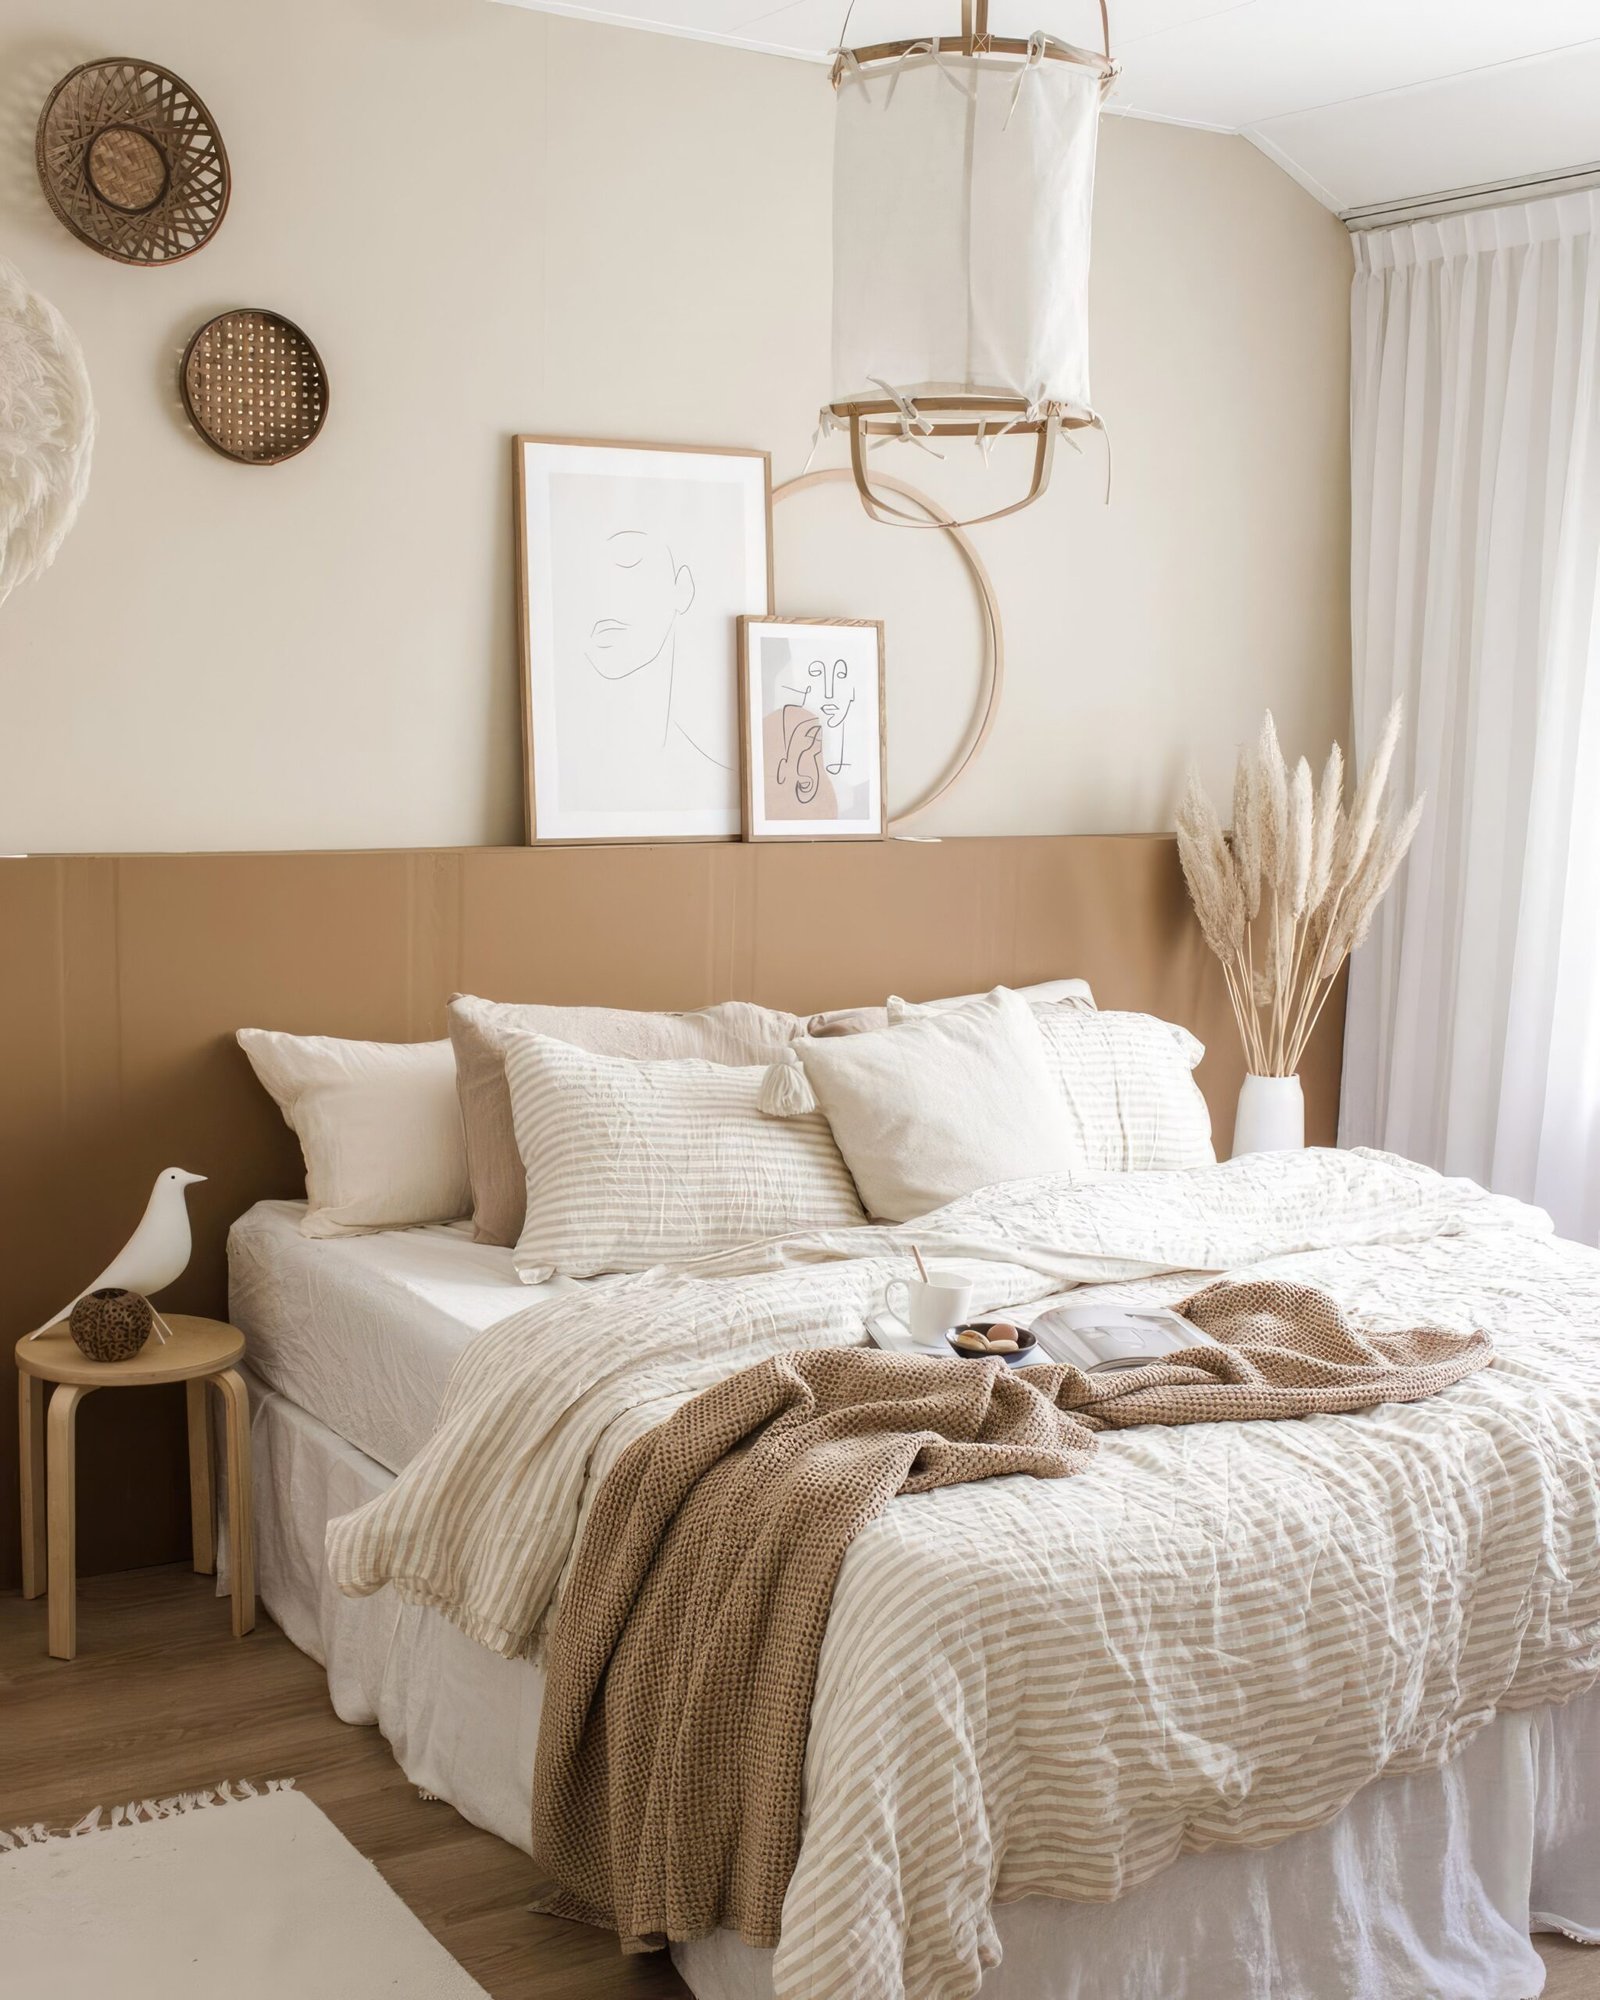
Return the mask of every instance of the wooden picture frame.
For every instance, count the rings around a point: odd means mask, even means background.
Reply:
[[[887,836],[884,626],[881,620],[805,617],[741,616],[738,621],[738,675],[744,840],[751,841],[884,840]]]
[[[754,448],[518,434],[512,441],[526,838],[530,844],[739,839],[742,823],[735,619],[748,611],[770,616],[773,603],[771,454]]]

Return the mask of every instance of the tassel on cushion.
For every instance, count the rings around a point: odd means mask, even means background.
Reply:
[[[758,1108],[762,1114],[776,1118],[793,1118],[817,1111],[817,1101],[804,1069],[793,1049],[784,1050],[768,1069],[763,1079],[758,1100]]]

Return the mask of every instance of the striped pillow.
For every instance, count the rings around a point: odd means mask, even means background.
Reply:
[[[695,1056],[730,1065],[771,1061],[784,1046],[805,1032],[805,1023],[793,1016],[737,1001],[682,1013],[649,1013],[610,1008],[494,1002],[458,993],[449,1002],[448,1019],[472,1197],[474,1240],[511,1247],[516,1243],[524,1218],[524,1172],[518,1152],[503,1065],[503,1042],[512,1034],[543,1034],[595,1052],[635,1059],[667,1060]]]
[[[1048,1066],[1067,1099],[1082,1174],[1182,1169],[1215,1162],[1209,1111],[1192,1073],[1206,1051],[1186,1029],[1149,1014],[1086,1009],[1069,1005],[1035,1004],[1032,1010],[1044,1040]],[[924,1009],[892,997],[888,1009],[891,1023],[916,1018]]]
[[[1188,1030],[1148,1014],[1041,1007],[1034,1010],[1045,1044],[1048,1064],[1063,1090],[1083,1155],[1085,1172],[1153,1171],[1194,1167],[1215,1162],[1208,1107],[1191,1073],[1204,1054],[1204,1047]]]
[[[505,1042],[505,1069],[517,1142],[526,1170],[526,1214],[512,1262],[524,1283],[540,1283],[557,1273],[577,1278],[648,1269],[805,1228],[850,1225],[865,1219],[851,1179],[821,1113],[781,1121],[764,1117],[757,1107],[765,1066],[731,1067],[696,1058],[643,1061],[594,1054],[548,1036],[512,1035]]]

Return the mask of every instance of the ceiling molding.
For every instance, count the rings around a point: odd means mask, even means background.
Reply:
[[[1586,171],[1579,163],[1600,160],[1600,15],[1596,0],[1545,0],[1518,8],[1504,0],[1452,0],[1449,8],[1399,9],[1389,0],[1214,0],[1111,0],[1113,46],[1123,66],[1107,110],[1110,115],[1244,137],[1340,219],[1471,202],[1478,187],[1493,201],[1498,190]],[[496,0],[503,4],[826,66],[847,17],[845,0],[668,0]],[[855,0],[855,31],[894,39],[954,14],[955,0]],[[1031,25],[1069,35],[1088,0],[993,0],[1007,34]]]
[[[1246,128],[1241,135],[1298,184],[1321,205],[1337,214],[1338,204],[1336,196],[1296,160],[1258,129]]]
[[[801,50],[755,39],[749,33],[705,28],[673,22],[662,22],[586,4],[584,0],[495,0],[495,4],[504,4],[524,11],[553,15],[616,28],[628,29],[800,62],[825,68],[832,62],[830,53]]]

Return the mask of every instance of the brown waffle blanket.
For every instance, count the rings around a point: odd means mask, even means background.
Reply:
[[[1494,1359],[1487,1336],[1429,1328],[1375,1335],[1356,1331],[1326,1293],[1284,1282],[1219,1282],[1178,1307],[1220,1343],[1153,1367],[1093,1377],[1054,1363],[1015,1373],[998,1362],[949,1361],[850,1348],[781,1353],[714,1385],[627,1449],[599,1492],[553,1637],[535,1772],[532,1849],[557,1889],[539,1907],[617,1929],[627,1948],[650,1948],[730,1926],[755,1946],[773,1947],[799,1842],[802,1774],[816,1666],[839,1568],[850,1539],[896,1495],[1016,1473],[1063,1479],[1086,1468],[1103,1428],[1334,1414],[1429,1397]]]

